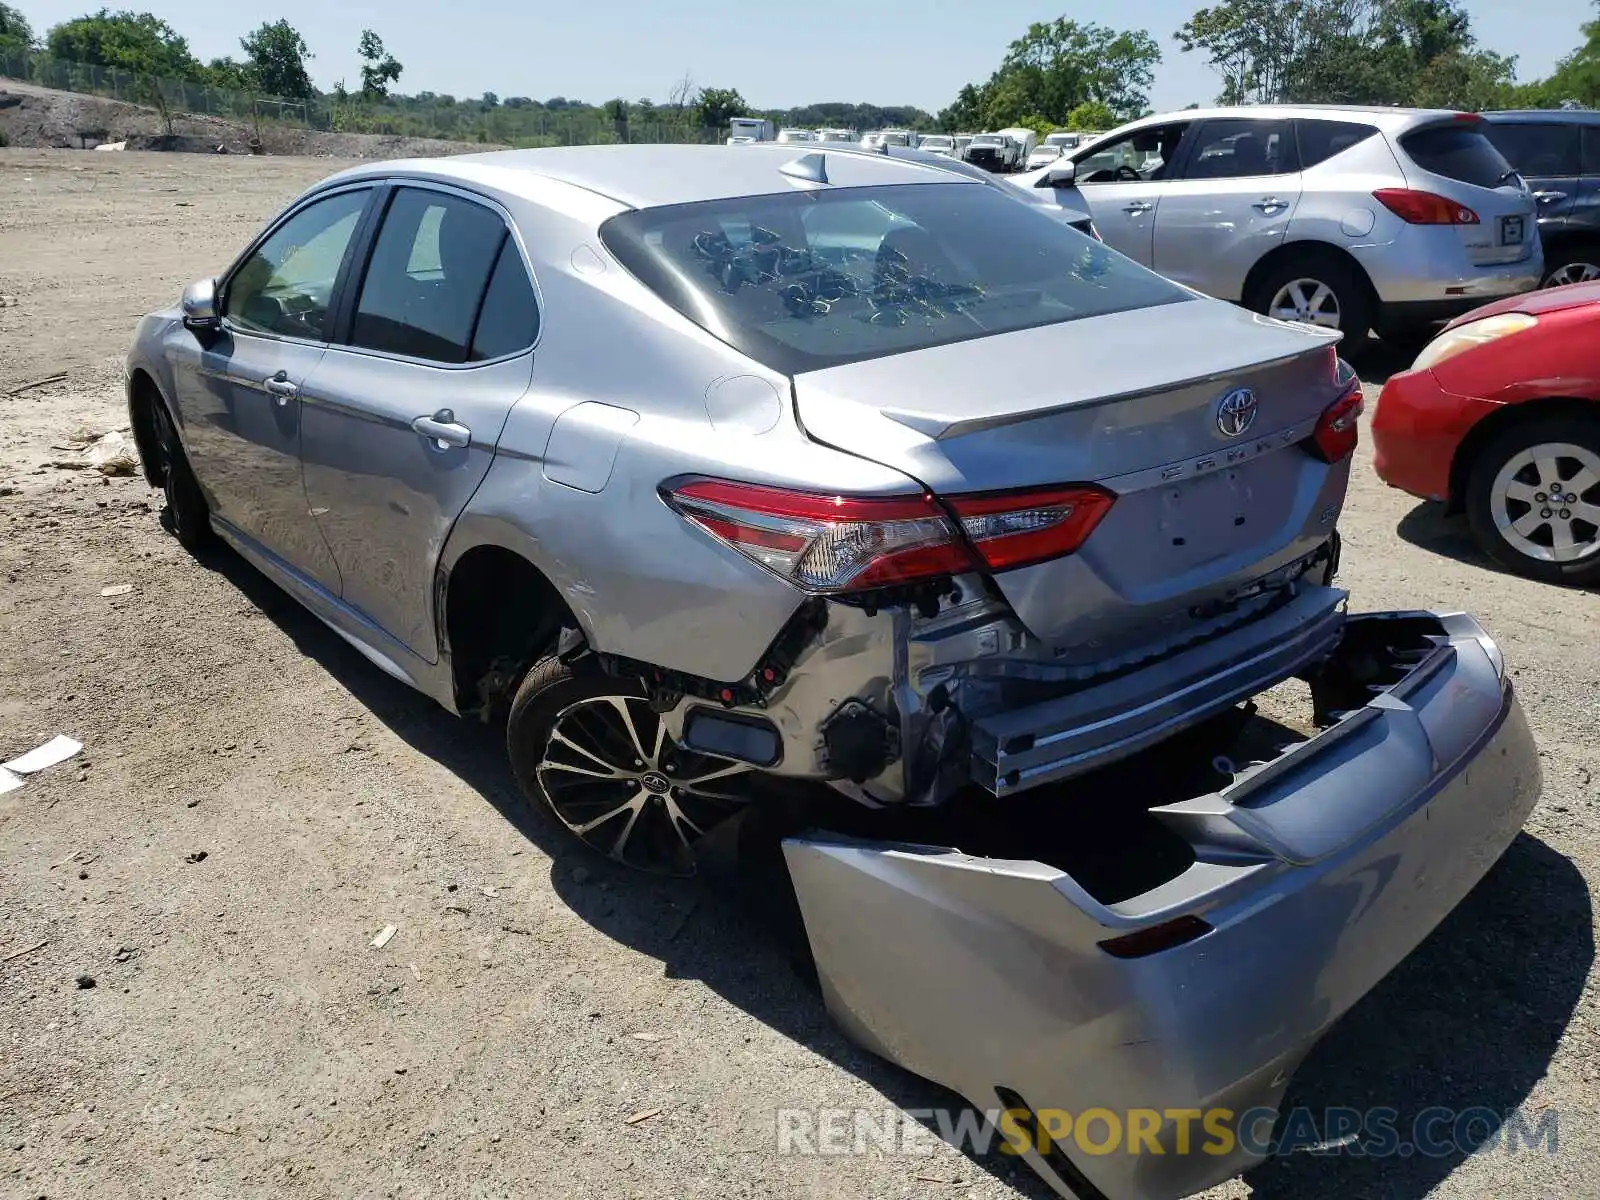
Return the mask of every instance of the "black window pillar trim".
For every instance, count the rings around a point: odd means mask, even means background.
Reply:
[[[398,186],[392,180],[380,180],[375,184],[367,207],[358,225],[350,251],[346,254],[337,277],[324,333],[325,339],[330,345],[349,345],[358,297],[367,272],[379,229]]]

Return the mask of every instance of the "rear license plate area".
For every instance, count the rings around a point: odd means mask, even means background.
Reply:
[[[1500,217],[1500,245],[1519,245],[1523,242],[1525,235],[1525,219],[1522,215]]]

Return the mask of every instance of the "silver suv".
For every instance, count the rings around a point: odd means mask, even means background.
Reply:
[[[1061,205],[1088,211],[1106,242],[1171,279],[1263,313],[1340,329],[1348,336],[1410,333],[1495,299],[1531,290],[1540,284],[1543,263],[1533,194],[1485,135],[1485,122],[1475,115],[1447,111],[1309,106],[1264,106],[1190,111],[1141,119],[1070,153],[1071,171],[1062,162],[1015,181],[1020,186],[1053,189]]]

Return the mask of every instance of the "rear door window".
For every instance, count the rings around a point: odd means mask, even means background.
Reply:
[[[1434,174],[1474,186],[1491,189],[1508,182],[1512,167],[1484,133],[1482,121],[1431,126],[1402,136],[1400,146],[1419,168]]]
[[[1377,132],[1376,126],[1357,122],[1309,119],[1296,121],[1301,166],[1303,170],[1309,169],[1365,141]]]
[[[482,205],[449,194],[426,189],[402,187],[395,193],[376,241],[360,293],[350,340],[354,346],[449,364],[468,362],[475,330],[489,283],[509,234],[502,217]]]
[[[1525,177],[1575,176],[1580,173],[1579,131],[1576,125],[1553,122],[1523,123],[1492,123],[1487,123],[1486,134],[1510,165]]]
[[[1299,168],[1292,123],[1287,120],[1230,119],[1207,121],[1200,126],[1183,173],[1185,179],[1227,179],[1295,173]]]
[[[504,241],[496,267],[491,277],[473,337],[469,361],[478,362],[513,355],[531,347],[537,337],[539,316],[535,292],[515,240],[508,236]]]

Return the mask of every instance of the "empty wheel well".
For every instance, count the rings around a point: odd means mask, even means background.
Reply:
[[[461,556],[443,582],[442,606],[446,643],[450,649],[454,692],[459,712],[478,712],[487,719],[504,708],[526,668],[552,650],[563,628],[579,628],[577,620],[547,577],[520,555],[498,546],[477,546]]]
[[[1241,299],[1246,307],[1253,307],[1264,280],[1287,263],[1301,262],[1309,265],[1320,262],[1338,262],[1351,272],[1366,290],[1369,301],[1376,305],[1377,298],[1369,277],[1359,262],[1345,250],[1327,243],[1303,241],[1281,245],[1263,256],[1250,270],[1243,285]]]
[[[1453,512],[1463,509],[1468,479],[1474,462],[1482,449],[1505,430],[1521,422],[1549,416],[1572,416],[1593,420],[1598,412],[1594,401],[1569,397],[1551,397],[1514,404],[1506,404],[1474,425],[1462,439],[1451,462],[1449,482],[1448,509]]]
[[[1551,264],[1559,264],[1580,259],[1600,265],[1600,238],[1593,234],[1583,233],[1557,234],[1545,238],[1541,230],[1547,271]]]
[[[130,416],[132,430],[144,477],[151,487],[161,487],[164,481],[158,475],[157,464],[160,460],[157,451],[153,405],[163,403],[158,385],[144,370],[135,370],[129,384]]]

